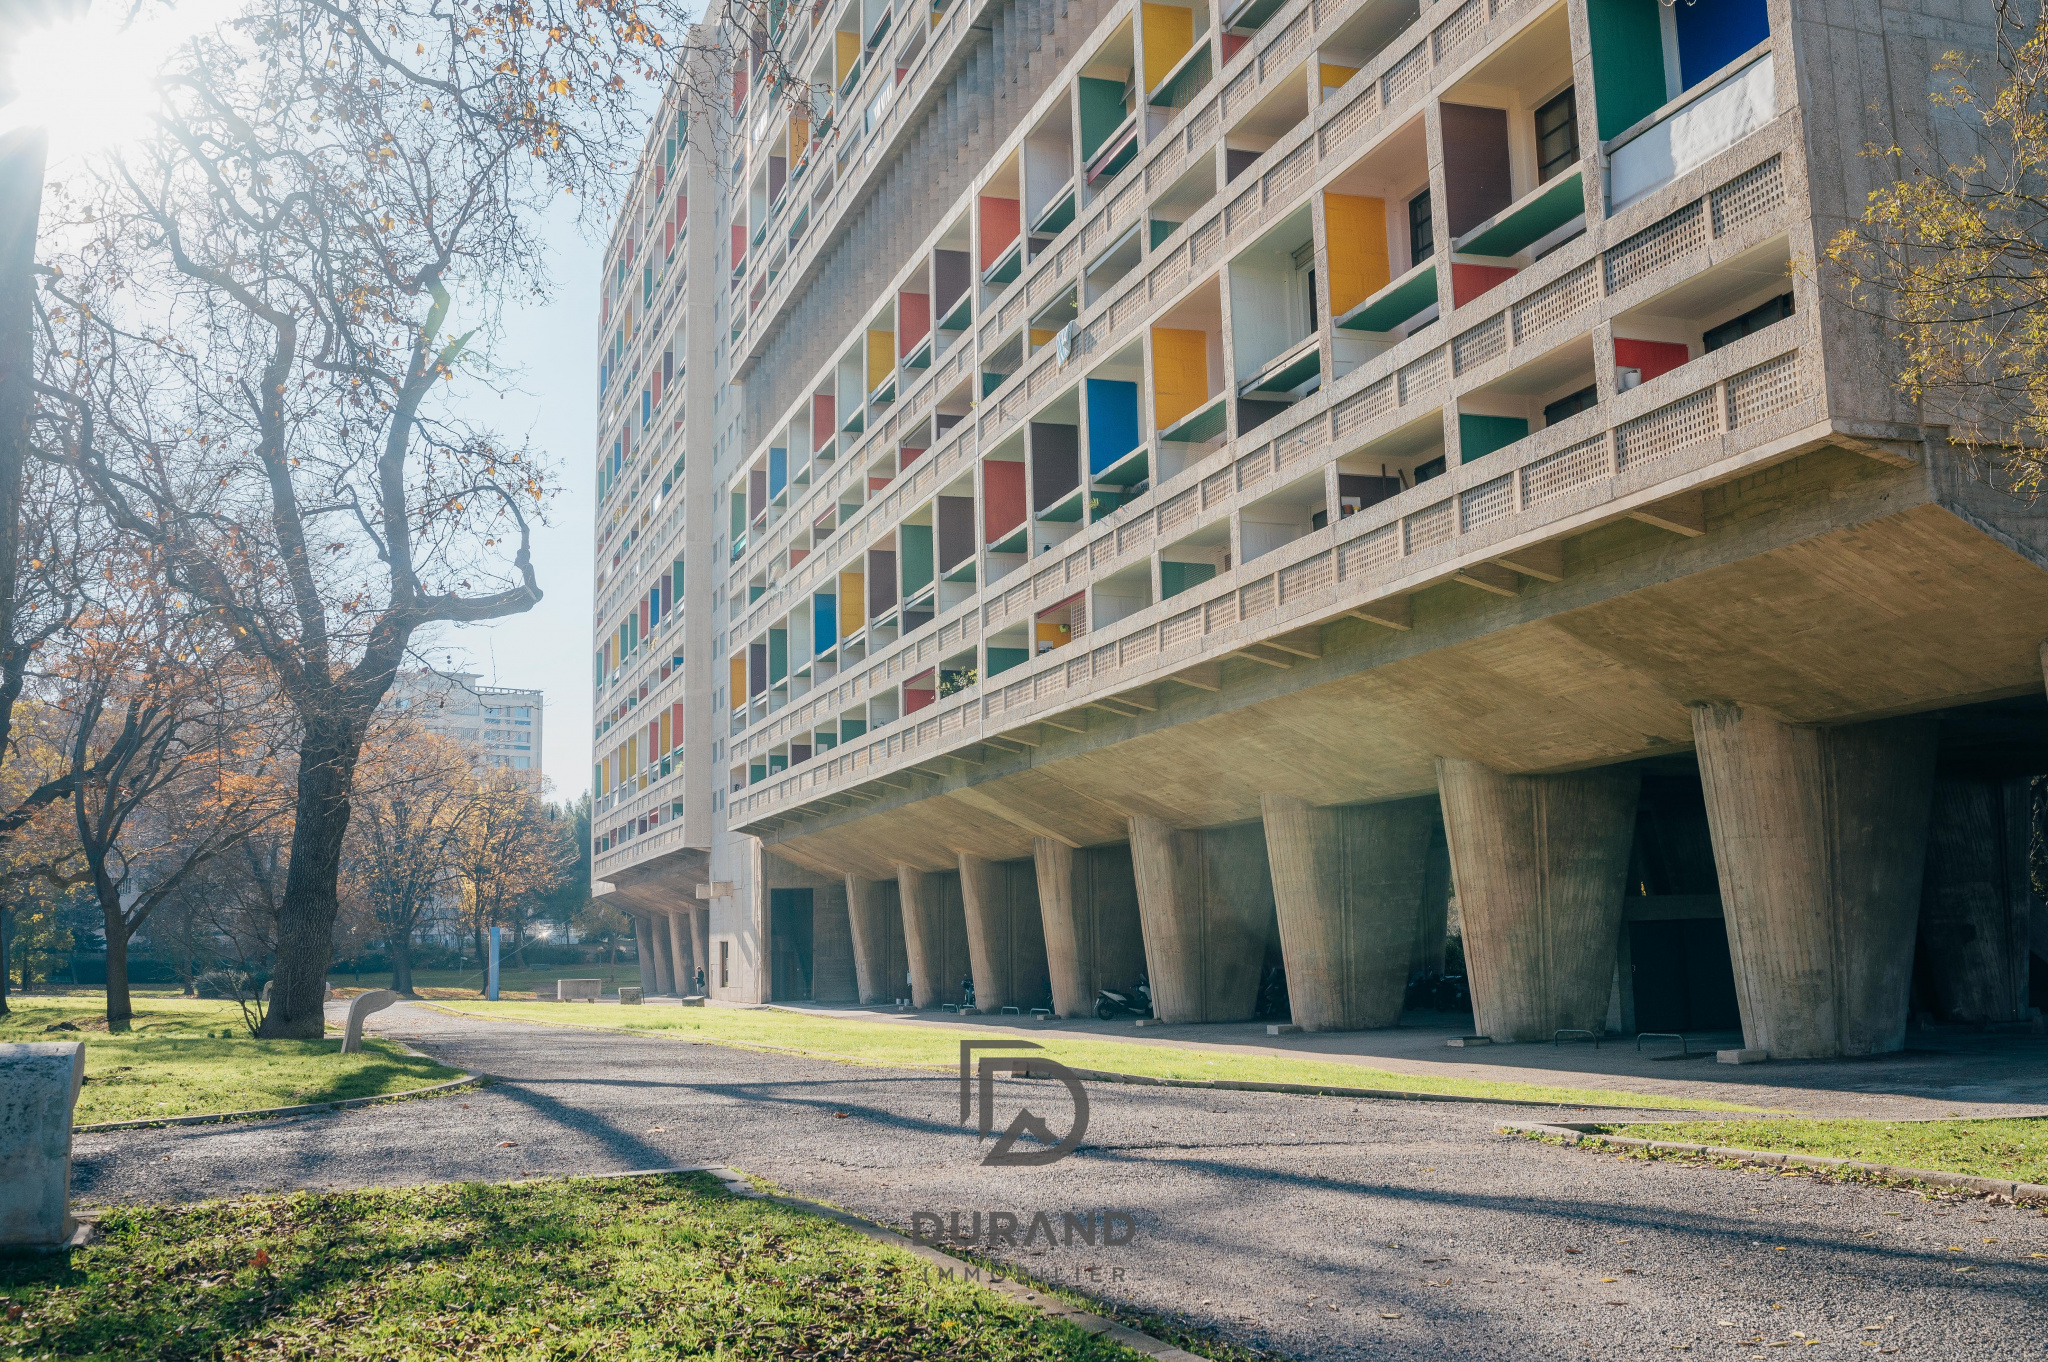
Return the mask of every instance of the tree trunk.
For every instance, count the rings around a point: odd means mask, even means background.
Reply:
[[[409,939],[403,934],[390,944],[391,956],[392,990],[407,997],[415,996],[410,962]]]
[[[128,975],[128,942],[117,900],[114,907],[107,912],[106,1013],[110,1031],[126,1031],[133,1014]]]
[[[10,1009],[8,1001],[9,989],[9,950],[11,945],[13,918],[13,909],[0,907],[0,1016],[9,1015]]]
[[[343,841],[350,818],[349,790],[361,744],[360,726],[330,722],[326,734],[311,726],[302,745],[290,858],[279,914],[272,1000],[258,1033],[261,1038],[319,1039],[324,1033],[326,977],[332,957],[334,924],[338,911],[337,881]]]

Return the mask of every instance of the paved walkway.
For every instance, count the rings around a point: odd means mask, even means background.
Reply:
[[[1945,1029],[1910,1031],[1904,1052],[1867,1059],[1724,1065],[1715,1062],[1713,1049],[1741,1047],[1740,1033],[1690,1035],[1685,1053],[1672,1040],[1607,1037],[1597,1046],[1584,1042],[1451,1048],[1445,1042],[1470,1030],[1471,1017],[1409,1012],[1398,1028],[1271,1037],[1263,1022],[1136,1027],[1132,1021],[1066,1020],[1050,1023],[1009,1015],[962,1017],[939,1011],[903,1013],[893,1009],[780,1003],[787,1010],[908,1026],[985,1029],[995,1027],[1218,1052],[1320,1059],[1402,1073],[1589,1088],[1731,1102],[1800,1115],[1906,1119],[1976,1116],[2048,1115],[2048,1036]],[[653,1004],[675,1006],[675,999],[653,999]]]
[[[1459,1105],[1359,1102],[1200,1090],[1095,1086],[1087,1145],[1046,1169],[985,1169],[950,1076],[866,1068],[652,1038],[458,1018],[402,1005],[374,1019],[378,1030],[504,1080],[480,1092],[298,1120],[78,1137],[75,1178],[82,1199],[163,1201],[312,1186],[352,1186],[727,1162],[905,1229],[914,1211],[1014,1213],[1127,1210],[1139,1226],[1130,1246],[1015,1250],[1039,1274],[1089,1282],[1102,1295],[1169,1312],[1303,1359],[1505,1359],[1777,1356],[1764,1345],[1818,1340],[1824,1355],[1974,1360],[2040,1354],[2048,1340],[2048,1257],[2048,1218],[2009,1208],[1928,1204],[1906,1194],[1784,1177],[1610,1159],[1501,1135],[1496,1122],[1530,1112]],[[1064,1131],[1069,1109],[1056,1085],[998,1083],[997,1125],[1027,1102]]]

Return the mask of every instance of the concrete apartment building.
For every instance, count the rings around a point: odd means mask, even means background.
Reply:
[[[412,713],[431,731],[474,749],[481,764],[543,776],[543,695],[541,690],[481,685],[479,673],[439,672],[421,669],[400,672],[385,702],[388,707]]]
[[[598,879],[655,929],[649,988],[704,970],[714,997],[953,1001],[971,975],[979,1005],[1086,1013],[1098,989],[1148,977],[1164,1020],[1245,1020],[1276,967],[1305,1028],[1390,1026],[1411,975],[1439,963],[1454,893],[1479,1033],[1527,1042],[1563,1029],[1722,1030],[1777,1058],[1897,1050],[1913,1014],[1984,1024],[2037,1018],[2048,924],[2029,904],[2029,777],[2048,768],[2048,531],[2038,510],[1999,493],[1889,382],[1897,362],[1812,266],[1889,167],[1861,148],[1966,135],[1926,115],[1943,52],[1991,49],[1992,7],[1788,0],[950,0],[827,0],[779,9],[712,102],[655,130],[608,266],[597,625]],[[767,48],[820,95],[795,108]]]

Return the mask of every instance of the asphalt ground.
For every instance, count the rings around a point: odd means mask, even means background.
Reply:
[[[172,1202],[272,1191],[728,1164],[909,1232],[913,1213],[1016,1215],[1019,1238],[1042,1210],[1063,1241],[1002,1250],[1033,1273],[1303,1359],[1771,1357],[1788,1345],[1805,1357],[2005,1358],[2048,1353],[2048,1255],[2048,1216],[1795,1176],[1613,1158],[1501,1134],[1500,1122],[1543,1116],[1527,1108],[1345,1100],[1134,1086],[1093,1086],[1085,1144],[1050,1167],[985,1168],[986,1141],[961,1120],[956,1078],[612,1033],[461,1018],[403,1005],[376,1017],[377,1030],[499,1081],[483,1090],[307,1118],[78,1136],[73,1178],[80,1201]],[[1067,1095],[1053,1082],[997,1081],[996,1129],[1027,1104],[1059,1135],[1072,1123]],[[1066,1244],[1063,1215],[1115,1210],[1134,1218],[1131,1243]]]

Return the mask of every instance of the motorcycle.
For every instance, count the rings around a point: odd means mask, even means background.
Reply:
[[[1121,992],[1105,988],[1099,992],[1094,1014],[1101,1020],[1111,1020],[1125,1014],[1141,1017],[1152,1017],[1152,995],[1148,980],[1142,977],[1130,992]]]
[[[974,983],[971,975],[963,977],[961,982],[962,1002],[961,1006],[963,1010],[976,1008],[976,1003]]]

